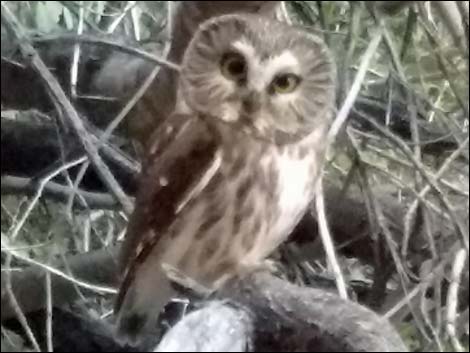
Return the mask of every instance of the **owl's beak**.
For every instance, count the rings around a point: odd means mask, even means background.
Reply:
[[[251,90],[244,93],[241,98],[242,106],[244,113],[249,114],[253,114],[260,110],[261,106],[262,106],[261,101],[261,93],[257,91],[253,90]]]

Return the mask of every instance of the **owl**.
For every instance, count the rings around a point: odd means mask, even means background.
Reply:
[[[211,19],[201,24],[188,45],[183,57],[178,85],[178,102],[175,110],[153,135],[142,173],[134,211],[130,218],[120,260],[123,277],[115,305],[118,338],[127,343],[137,343],[144,333],[154,331],[159,313],[174,294],[171,282],[163,269],[167,264],[208,290],[215,291],[227,281],[244,275],[260,267],[268,256],[287,238],[306,210],[313,198],[315,181],[320,172],[326,148],[326,136],[333,113],[335,74],[334,64],[322,40],[306,30],[259,16],[231,14]]]

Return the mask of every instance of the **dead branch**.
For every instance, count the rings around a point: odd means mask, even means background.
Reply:
[[[18,195],[22,194],[31,195],[35,191],[36,186],[33,180],[29,178],[25,178],[10,176],[2,176],[1,181],[1,192],[2,196],[11,195]],[[90,192],[82,190],[78,190],[75,194],[85,200],[88,208],[93,209],[118,209],[119,205],[116,201],[110,194]],[[67,202],[70,196],[74,191],[69,187],[53,182],[49,182],[45,187],[43,196],[47,197],[60,202]],[[82,206],[80,203],[76,206]]]
[[[82,120],[68,99],[56,78],[52,74],[40,57],[37,52],[28,41],[24,34],[21,26],[13,14],[3,2],[1,5],[2,9],[1,16],[5,26],[12,34],[17,41],[25,58],[29,59],[31,65],[43,80],[45,86],[54,98],[58,106],[67,118],[69,122],[74,129],[96,170],[106,185],[123,207],[126,212],[131,213],[133,206],[127,196],[121,188],[108,168],[101,158],[96,147],[88,136],[86,128]]]
[[[68,259],[67,267],[71,269],[71,276],[82,281],[100,286],[115,286],[117,279],[117,275],[116,271],[117,265],[115,260],[118,248],[110,248],[73,256]],[[19,272],[12,272],[11,276],[12,288],[19,305],[25,313],[31,312],[44,308],[46,301],[44,288],[46,273],[45,269],[37,267],[31,267]],[[76,285],[68,279],[52,274],[51,277],[51,287],[53,295],[53,302],[56,307],[66,304],[72,304],[79,296]],[[2,321],[9,318],[13,317],[14,313],[5,292],[4,276],[2,276],[1,284],[2,288],[1,303],[1,315]],[[57,269],[65,269],[63,261],[57,260],[50,266]],[[88,290],[80,288],[85,292]]]
[[[355,303],[342,299],[338,296],[320,289],[300,288],[265,273],[258,273],[229,285],[219,296],[220,302],[215,301],[208,303],[206,307],[187,316],[166,334],[156,351],[220,351],[224,348],[230,351],[342,351],[346,352],[369,351],[407,351],[406,347],[393,327],[386,321],[367,309]]]
[[[165,334],[156,351],[221,351],[225,349],[229,351],[355,351],[407,351],[406,347],[393,327],[384,319],[359,304],[342,299],[335,294],[321,289],[301,288],[265,273],[259,272],[226,286],[216,297],[202,304],[202,308],[194,311],[187,315]],[[59,338],[62,347],[80,345],[86,345],[87,337],[94,341],[98,332],[100,336],[95,344],[112,346],[114,341],[109,323],[87,317],[74,317],[80,324],[74,324],[75,329],[83,330],[84,336],[79,331],[74,335],[64,335]],[[58,327],[69,327],[70,316],[56,315],[56,319],[64,323],[54,323]],[[150,337],[144,350],[149,350],[151,342],[156,337]],[[94,335],[84,334],[95,331]],[[79,336],[80,342],[74,342]]]

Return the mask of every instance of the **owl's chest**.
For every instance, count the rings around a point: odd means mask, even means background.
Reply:
[[[282,153],[274,157],[273,167],[277,169],[277,177],[275,182],[272,186],[275,190],[275,203],[277,206],[277,217],[272,218],[271,231],[273,237],[281,241],[288,236],[299,221],[312,199],[314,190],[314,182],[317,171],[316,159],[313,154],[308,154],[300,158],[297,153]]]
[[[304,213],[313,196],[315,178],[318,173],[318,154],[315,148],[315,139],[310,138],[298,144],[282,148],[273,145],[265,146],[257,145],[253,142],[244,144],[245,148],[238,152],[238,158],[246,163],[244,170],[237,174],[234,179],[240,181],[234,185],[243,186],[243,181],[248,178],[253,184],[251,188],[255,196],[251,195],[250,199],[273,217],[265,217],[270,220],[270,230],[277,234],[289,232],[294,223],[298,222],[298,217]],[[232,164],[242,165],[236,160]]]
[[[275,164],[278,170],[278,178],[276,186],[278,190],[278,197],[277,197],[281,212],[287,214],[299,212],[299,208],[303,208],[310,197],[312,190],[312,185],[313,169],[315,169],[314,158],[311,156],[301,159],[297,158],[292,158],[282,155],[275,159]]]

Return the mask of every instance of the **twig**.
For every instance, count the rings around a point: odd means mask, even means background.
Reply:
[[[166,29],[167,33],[167,38],[168,42],[171,42],[173,38],[173,27],[174,9],[173,5],[174,6],[172,1],[166,1],[167,9],[167,15],[166,13],[167,21]],[[165,57],[167,57],[167,54],[165,54]]]
[[[396,242],[390,228],[384,213],[371,188],[368,176],[366,170],[359,164],[359,174],[362,188],[366,198],[365,198],[370,226],[375,232],[377,245],[376,246],[375,254],[376,262],[375,273],[377,274],[387,269],[379,269],[377,266],[383,265],[381,250],[380,252],[379,229],[380,229],[385,239],[385,243],[387,246],[398,274],[402,288],[406,288],[407,275],[403,264],[398,255],[396,247]],[[359,154],[359,147],[358,143],[353,136],[349,134],[350,141],[355,151]],[[417,318],[417,316],[412,308],[410,308],[420,331],[425,332]]]
[[[467,48],[468,44],[465,40],[466,36],[465,35],[463,23],[463,19],[460,14],[459,8],[456,4],[460,1],[433,1],[432,3],[435,7],[441,18],[451,35],[453,39],[455,44],[459,49],[463,55],[468,54]]]
[[[416,98],[409,89],[405,91],[407,107],[410,119],[409,123],[413,144],[413,151],[415,160],[420,163],[422,162],[422,155],[419,129],[418,128]],[[392,61],[402,82],[407,82],[405,72],[401,62],[401,57],[398,53],[387,27],[384,27],[384,37],[387,48],[391,55]],[[414,174],[416,187],[423,183],[419,172],[415,170]],[[410,223],[411,225],[412,218],[405,217],[405,229],[411,229]],[[407,249],[405,245],[402,249],[402,257],[406,259]],[[407,233],[405,232],[403,243],[408,244]]]
[[[364,159],[361,155],[361,151],[357,151],[361,157],[361,163],[365,164],[369,169],[372,169],[388,178],[391,182],[401,190],[407,190],[411,192],[419,201],[424,203],[427,207],[433,211],[440,217],[444,219],[448,220],[449,218],[439,207],[435,205],[430,201],[424,198],[420,198],[418,191],[416,189],[402,181],[399,177],[384,168],[377,165]]]
[[[47,348],[48,352],[54,352],[53,343],[53,332],[52,323],[53,317],[52,308],[52,293],[51,280],[51,276],[48,271],[45,278],[46,294],[46,326],[47,344]]]
[[[83,239],[82,244],[83,242],[83,247],[82,251],[86,253],[87,252],[89,252],[90,248],[90,236],[91,228],[90,219],[91,218],[87,217],[84,222],[83,230]]]
[[[160,70],[160,66],[156,66],[151,72],[146,79],[142,84],[138,91],[133,95],[127,103],[118,114],[114,120],[109,124],[103,133],[99,138],[98,143],[98,147],[109,138],[112,133],[127,115],[131,111],[135,105],[142,97],[150,86],[159,72]],[[170,49],[170,43],[168,42],[163,51],[165,57],[167,56]]]
[[[286,3],[285,1],[280,1],[280,5],[278,9],[280,13],[281,20],[285,22],[290,25],[292,24],[289,14],[287,10]]]
[[[428,290],[433,284],[425,280],[426,286],[419,292],[421,293],[420,300],[420,310],[423,317],[423,320],[430,332],[431,330],[432,337],[436,343],[439,351],[443,351],[442,346],[441,338],[439,336],[439,330],[436,324],[434,326],[430,317],[430,312],[433,310],[432,305],[429,305]],[[432,289],[441,288],[442,284],[442,281],[436,280]],[[435,308],[439,308],[435,311],[439,312],[440,304],[437,300],[438,294],[433,302]],[[425,264],[427,265],[426,269],[428,269],[431,264],[429,261]],[[423,271],[423,265],[420,270]],[[424,275],[420,277],[424,277],[425,273]]]
[[[66,280],[80,287],[102,294],[106,293],[111,294],[115,294],[117,291],[113,288],[103,286],[93,285],[77,279],[72,277],[57,269],[48,265],[42,263],[33,259],[29,258],[18,253],[14,253],[9,246],[3,246],[1,250],[2,254],[3,253],[9,254],[18,259],[29,264],[40,268],[48,272]]]
[[[457,322],[456,326],[457,332],[457,336],[459,337],[465,334],[467,334],[468,336],[469,330],[469,308],[467,307],[464,311],[460,313]]]
[[[418,284],[391,308],[386,311],[383,315],[385,319],[391,319],[402,307],[407,305],[411,305],[410,301],[422,290],[427,287],[427,283],[431,282],[437,278],[444,276],[445,267],[455,256],[455,252],[459,250],[462,246],[458,243],[455,243],[447,253],[443,256],[443,260],[437,264],[431,272],[421,280],[419,284]]]
[[[431,189],[431,185],[429,183],[419,192],[418,196],[409,207],[407,212],[404,218],[405,220],[404,236],[404,240],[402,244],[402,248],[401,253],[404,258],[406,254],[408,249],[409,240],[411,233],[411,229],[410,222],[411,218],[415,215],[418,208],[420,199],[424,199],[426,195]],[[441,178],[448,169],[452,163],[460,154],[464,149],[468,147],[469,140],[468,136],[463,144],[462,144],[447,158],[439,169],[435,175],[434,173],[433,179],[438,180]]]
[[[400,59],[403,60],[407,52],[408,47],[409,48],[410,44],[414,31],[416,27],[416,20],[417,15],[415,10],[411,7],[408,11],[407,22],[405,32],[403,39],[402,46],[400,52]]]
[[[63,91],[59,83],[41,59],[35,49],[29,43],[20,24],[3,1],[1,4],[1,17],[5,26],[11,31],[18,41],[18,45],[22,50],[24,55],[29,58],[32,66],[38,73],[42,77],[44,82],[57,102],[64,111],[66,116],[69,120],[76,132],[93,164],[103,181],[122,205],[127,213],[131,213],[133,208],[132,204],[113,176],[109,169],[104,163],[98,153],[97,149],[94,145],[89,137],[83,122]]]
[[[11,273],[9,270],[11,267],[13,253],[9,252],[5,261],[5,267],[7,271],[4,273],[5,279],[5,285],[6,297],[8,298],[10,306],[12,307],[14,312],[28,339],[31,343],[36,352],[40,352],[41,350],[35,337],[29,325],[26,317],[17,300],[12,288]],[[4,290],[2,285],[2,299],[4,295]],[[3,233],[2,236],[3,239]]]
[[[137,2],[135,1],[129,1],[124,9],[110,25],[107,30],[107,33],[113,33],[116,29],[123,19],[131,9],[135,6]]]
[[[143,50],[125,45],[116,41],[103,37],[91,35],[84,35],[78,36],[74,34],[62,34],[60,35],[53,35],[43,36],[40,38],[33,39],[34,42],[50,42],[48,41],[56,42],[75,42],[86,43],[105,46],[132,55],[139,57],[149,62],[159,66],[163,66],[179,73],[180,69],[179,65],[162,58],[160,58]]]
[[[459,10],[462,21],[463,26],[465,31],[464,30],[465,36],[465,42],[463,43],[466,43],[467,54],[468,56],[469,46],[469,2],[467,1],[456,1],[457,6]]]
[[[70,70],[71,78],[70,82],[71,86],[71,95],[74,100],[77,96],[78,69],[81,50],[80,43],[76,43],[74,47],[72,62]],[[79,1],[79,12],[78,16],[79,16],[77,28],[77,35],[79,36],[83,33],[84,27],[84,11],[85,9],[83,5],[83,1]]]
[[[10,235],[11,239],[15,240],[19,233],[19,232],[24,225],[26,221],[29,217],[43,193],[44,188],[49,181],[64,171],[83,162],[87,159],[84,157],[77,160],[75,160],[69,163],[65,164],[56,170],[52,172],[47,175],[39,182],[39,186],[35,194],[21,218],[13,229]]]
[[[161,66],[156,66],[151,72],[135,93],[117,115],[106,128],[105,130],[98,139],[96,143],[98,149],[105,144],[113,132],[119,125],[128,115],[137,103],[147,91],[150,86],[153,82],[160,71]],[[79,185],[87,170],[87,166],[85,164],[82,169],[77,176],[75,184],[76,188]],[[163,51],[163,55],[165,58],[167,57],[171,47],[170,42],[167,42]],[[168,4],[167,11],[168,11],[167,15],[168,19],[171,15],[171,11],[172,7]],[[73,200],[73,194],[70,200],[69,205],[71,205]],[[171,32],[171,28],[169,31]]]
[[[6,293],[10,301],[10,304],[14,311],[19,321],[25,332],[27,337],[32,344],[33,348],[36,352],[41,352],[39,345],[29,325],[26,317],[19,305],[13,292],[11,284],[11,280],[8,279],[12,277],[10,272],[6,272],[5,275],[7,278],[5,287]]]
[[[138,15],[139,15],[137,11],[138,11],[138,7],[136,6],[135,6],[131,8],[130,12],[132,24],[134,35],[134,37],[136,41],[140,41],[141,39],[141,28]],[[135,3],[136,3],[136,1],[132,1]]]
[[[72,183],[72,187],[71,191],[72,191],[69,195],[68,200],[66,206],[66,214],[70,215],[71,217],[72,213],[72,210],[74,202],[75,195],[77,195],[78,194],[80,199],[82,199],[82,197],[76,192],[79,190],[80,184],[85,174],[88,169],[89,163],[89,161],[85,161],[81,166],[78,172],[74,182]]]
[[[457,216],[449,200],[442,192],[437,184],[436,180],[426,172],[426,169],[423,164],[415,159],[413,153],[406,144],[406,143],[382,126],[366,113],[361,111],[356,110],[358,117],[365,120],[370,124],[403,152],[413,164],[423,177],[426,182],[435,190],[437,195],[444,206],[446,208],[453,223],[456,231],[459,236],[462,243],[467,250],[469,249],[468,239],[467,236],[468,232]]]
[[[346,121],[357,97],[371,61],[382,39],[382,30],[377,30],[367,49],[362,58],[361,63],[353,83],[343,104],[337,115],[337,116],[330,129],[328,135],[328,141],[327,145],[330,145],[335,139],[341,128]]]
[[[412,163],[389,154],[386,152],[374,146],[369,144],[368,146],[368,150],[373,151],[380,156],[389,160],[399,165],[408,169],[413,169],[416,167]],[[463,196],[468,197],[470,192],[462,189],[463,185],[461,186],[454,185],[454,184],[446,179],[443,179],[443,175],[436,179],[436,180],[456,193]],[[434,172],[429,170],[425,167],[426,172],[430,174],[431,177],[435,177],[432,173]],[[460,153],[464,151],[464,149],[459,149]],[[463,141],[459,145],[466,143],[467,142]],[[454,157],[458,158],[459,156]]]
[[[118,147],[113,144],[109,142],[104,143],[104,142],[100,143],[100,137],[95,133],[90,131],[90,137],[93,143],[97,145],[103,153],[115,162],[119,164],[127,173],[140,173],[140,164],[132,158],[126,154],[121,151]]]
[[[320,1],[315,1],[316,4],[318,8],[318,19],[320,23],[320,25],[322,29],[326,29],[328,28],[325,17],[324,4]],[[330,37],[329,33],[325,32],[324,33],[324,40],[327,45],[331,44],[330,43]],[[307,7],[310,5],[306,5]]]
[[[30,194],[32,185],[32,180],[29,178],[25,178],[13,176],[2,176],[1,181],[1,191],[2,195],[15,194]],[[76,193],[86,201],[89,208],[96,208],[117,209],[119,205],[110,194],[104,193],[90,192],[78,189]],[[53,182],[49,182],[44,186],[43,197],[49,197],[61,202],[66,202],[72,193],[73,189],[63,185]]]
[[[457,313],[458,299],[458,292],[460,281],[467,257],[467,253],[464,249],[460,249],[455,256],[455,261],[454,259],[451,275],[451,279],[447,296],[446,324],[446,330],[449,335],[451,342],[453,346],[456,351],[461,352],[465,351],[456,334],[456,325],[455,327]]]
[[[349,90],[350,86],[351,77],[349,70],[350,66],[352,62],[354,52],[356,48],[360,31],[360,20],[362,11],[362,7],[358,3],[354,2],[350,2],[350,16],[349,27],[347,35],[345,38],[344,43],[345,47],[347,48],[339,69],[339,75],[341,82],[341,94],[339,98],[343,101],[345,100],[346,90]]]
[[[315,201],[316,209],[318,217],[318,223],[320,231],[320,235],[322,240],[323,246],[334,275],[335,276],[335,280],[339,294],[343,299],[348,299],[348,295],[343,275],[337,259],[331,235],[328,226],[328,222],[326,216],[325,210],[323,189],[321,176],[316,183]]]
[[[58,1],[63,7],[69,10],[71,14],[73,14],[78,21],[79,15],[79,11],[75,8],[81,6],[75,1]],[[86,23],[89,28],[97,32],[102,32],[102,31],[98,26],[92,19],[88,18],[85,15],[84,20],[85,24]],[[89,9],[86,10],[90,11]]]
[[[142,97],[150,86],[159,72],[161,67],[157,66],[151,71],[146,80],[142,83],[140,87],[109,125],[100,137],[98,143],[102,144],[102,142],[107,140],[112,133]],[[162,52],[164,59],[160,59],[164,62],[167,62],[167,58],[171,47],[171,42],[167,41],[165,46]],[[171,21],[173,8],[171,2],[167,2],[167,20],[169,24]],[[167,31],[170,38],[172,34],[172,28],[168,26]]]
[[[35,262],[28,258],[19,260],[31,265],[20,272],[11,272],[11,278],[13,289],[21,308],[26,312],[36,311],[44,308],[46,303],[45,292],[40,290],[43,286],[45,273],[49,271],[51,275],[54,305],[58,306],[71,303],[81,299],[79,288],[84,288],[88,294],[114,294],[117,276],[116,257],[119,251],[119,246],[112,246],[84,254],[71,255],[67,253],[67,259],[62,258],[53,260],[47,269],[44,264]],[[1,319],[5,320],[14,317],[15,313],[6,297],[2,296],[1,309]],[[6,273],[2,272],[2,289],[6,278]],[[95,283],[101,284],[100,287],[91,284]],[[73,273],[69,277],[67,273]],[[82,284],[86,284],[85,288]]]
[[[436,61],[443,75],[446,79],[454,95],[455,99],[464,113],[465,112],[467,117],[469,113],[468,108],[468,103],[465,103],[465,99],[459,94],[459,91],[455,84],[455,80],[452,80],[449,75],[448,68],[445,64],[445,59],[443,54],[443,50],[439,41],[437,40],[429,27],[428,23],[424,20],[420,18],[420,22],[428,40],[433,49],[430,53],[433,53],[436,59]],[[450,67],[455,68],[455,64]]]

